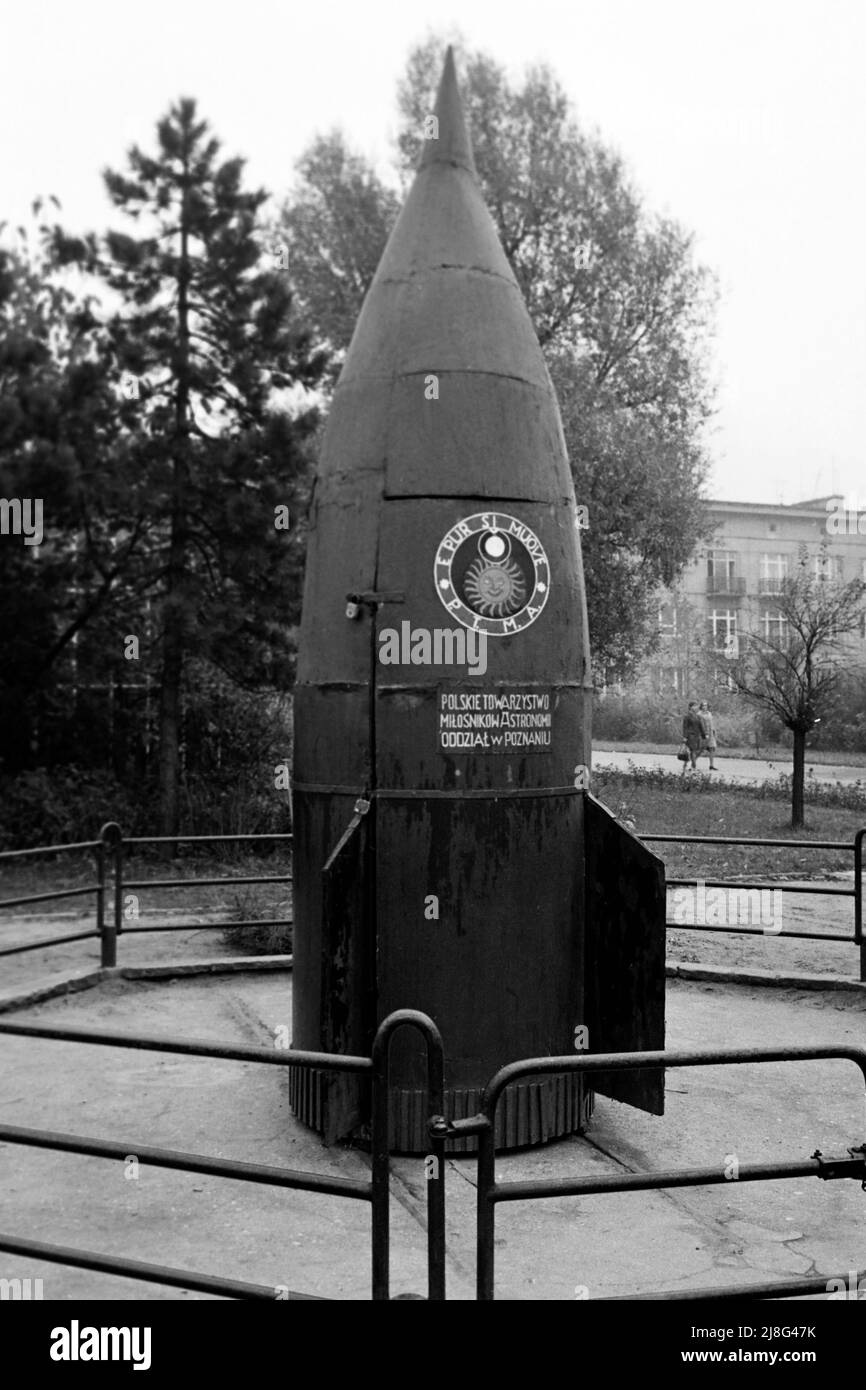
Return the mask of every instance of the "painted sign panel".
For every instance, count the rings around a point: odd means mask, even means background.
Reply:
[[[541,753],[552,751],[552,721],[556,693],[549,687],[509,687],[461,690],[450,686],[438,690],[439,750],[446,753],[481,752],[490,754]]]

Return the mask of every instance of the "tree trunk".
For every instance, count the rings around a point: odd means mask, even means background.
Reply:
[[[178,353],[176,366],[175,433],[173,450],[171,528],[167,569],[163,629],[163,657],[159,721],[159,771],[160,835],[175,836],[179,828],[180,736],[182,717],[182,687],[186,617],[187,501],[189,422],[189,289],[188,166],[185,160],[180,227],[180,253],[178,269]],[[169,842],[161,847],[161,858],[172,858],[177,846]]]
[[[159,707],[159,833],[163,836],[176,836],[179,826],[180,739],[182,720],[182,684],[184,664],[185,620],[185,573],[187,542],[186,501],[186,463],[181,439],[173,464],[171,532],[170,536],[163,620],[163,655]],[[168,843],[161,847],[161,858],[171,859],[177,851],[174,843]]]
[[[164,836],[177,835],[179,824],[180,732],[182,714],[181,703],[181,689],[183,669],[183,635],[182,614],[177,608],[178,595],[169,588],[165,612],[159,717],[159,790],[160,818],[159,833]],[[162,858],[172,858],[175,846],[168,844],[163,847]],[[171,573],[167,582],[171,585]]]
[[[805,749],[806,733],[804,729],[794,728],[793,733],[793,766],[792,789],[792,828],[796,829],[804,827],[804,793]]]

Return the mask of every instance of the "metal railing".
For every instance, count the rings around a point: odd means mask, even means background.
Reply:
[[[765,1181],[813,1176],[826,1180],[849,1178],[866,1183],[866,1143],[850,1148],[844,1157],[827,1158],[818,1151],[809,1158],[738,1166],[736,1179],[723,1167],[684,1168],[644,1173],[613,1174],[602,1177],[546,1179],[496,1182],[495,1127],[497,1105],[507,1085],[527,1075],[576,1071],[591,1077],[592,1073],[642,1069],[654,1066],[678,1067],[817,1060],[850,1060],[859,1067],[866,1089],[866,1048],[821,1046],[692,1051],[688,1050],[635,1052],[537,1058],[519,1061],[503,1067],[494,1075],[482,1094],[480,1113],[470,1118],[450,1121],[440,1114],[429,1121],[430,1138],[449,1140],[477,1136],[477,1297],[481,1302],[494,1300],[495,1262],[495,1208],[499,1202],[716,1185],[731,1181]],[[844,1285],[847,1275],[830,1275],[746,1285],[712,1287],[688,1291],[672,1290],[655,1293],[649,1297],[666,1300],[794,1297],[828,1292],[828,1281],[841,1278]],[[640,1298],[640,1293],[623,1297]]]
[[[0,1034],[82,1044],[137,1049],[242,1062],[370,1075],[372,1088],[370,1181],[211,1157],[125,1141],[121,1142],[0,1124],[0,1142],[124,1161],[134,1156],[140,1164],[364,1201],[372,1204],[371,1261],[372,1298],[377,1301],[389,1299],[390,1217],[389,1087],[390,1049],[395,1031],[405,1025],[419,1030],[426,1044],[428,1093],[431,1107],[439,1113],[444,1109],[444,1054],[441,1034],[431,1019],[418,1011],[405,1009],[390,1014],[377,1029],[370,1058],[217,1043],[195,1039],[137,1035],[98,1030],[0,1021]],[[37,1241],[15,1235],[0,1234],[0,1251],[149,1282],[241,1299],[311,1299],[319,1296],[291,1291],[286,1286],[254,1284],[224,1277]],[[445,1229],[444,1140],[433,1140],[433,1154],[438,1161],[427,1185],[427,1250],[428,1300],[440,1301],[445,1299]]]
[[[720,923],[666,922],[668,930],[691,930],[794,939],[836,941],[857,945],[860,953],[860,981],[866,981],[866,943],[863,932],[863,844],[866,828],[861,828],[855,834],[853,842],[796,840],[641,833],[639,837],[643,842],[744,846],[756,848],[781,848],[799,850],[832,850],[852,853],[854,861],[854,879],[852,888],[816,883],[802,885],[774,882],[755,883],[716,879],[700,879],[666,878],[666,887],[721,888],[730,891],[775,891],[790,894],[848,897],[853,899],[854,907],[853,933],[841,933],[806,931],[767,931],[766,927],[753,927]]]
[[[103,826],[98,840],[0,853],[0,865],[14,860],[92,850],[96,861],[96,881],[87,885],[0,900],[0,909],[93,893],[96,897],[96,928],[0,949],[1,957],[89,939],[100,939],[102,967],[114,967],[117,962],[117,938],[125,933],[217,930],[291,926],[291,917],[233,921],[124,925],[124,896],[134,890],[176,890],[223,885],[240,885],[291,883],[293,874],[228,876],[182,879],[124,879],[124,860],[128,847],[169,843],[194,844],[284,842],[291,846],[292,833],[125,838],[118,823],[110,822]],[[796,850],[835,850],[853,854],[854,879],[852,888],[821,883],[791,885],[785,882],[744,882],[720,879],[666,878],[667,887],[716,888],[738,891],[779,891],[786,894],[852,897],[854,908],[853,933],[775,930],[728,923],[667,922],[668,930],[700,931],[848,943],[860,947],[860,980],[866,982],[866,939],[863,932],[863,846],[866,828],[859,829],[851,842],[684,835],[656,833],[639,834],[644,843],[723,845]],[[109,911],[105,907],[109,893],[113,902]]]
[[[88,850],[93,852],[96,858],[96,882],[73,888],[26,895],[0,900],[0,909],[96,893],[97,925],[96,929],[71,934],[45,941],[1,949],[0,956],[15,954],[48,945],[57,945],[104,936],[105,870],[106,844],[104,837],[107,827],[103,827],[99,840],[86,841],[5,852],[0,853],[0,865],[16,860],[72,853]]]
[[[101,967],[114,967],[117,962],[117,939],[124,931],[128,936],[147,932],[196,931],[291,926],[291,918],[255,919],[236,921],[136,925],[132,928],[124,926],[124,898],[127,893],[149,889],[174,890],[223,885],[238,886],[271,883],[290,883],[293,875],[253,875],[182,879],[124,879],[124,860],[128,847],[174,843],[183,844],[293,842],[292,833],[124,837],[120,825],[110,821],[101,828],[99,840],[0,852],[0,865],[21,859],[91,850],[96,860],[96,879],[86,885],[0,900],[1,909],[95,893],[96,923],[93,929],[0,949],[1,957],[89,939],[98,939],[101,944]],[[111,894],[112,907],[106,911],[106,899]]]
[[[706,590],[707,595],[726,596],[741,596],[746,594],[746,582],[744,577],[726,573],[706,577]]]
[[[500,1202],[596,1195],[808,1177],[824,1180],[854,1179],[866,1186],[866,1143],[850,1146],[845,1154],[829,1157],[816,1150],[810,1157],[737,1165],[736,1175],[720,1165],[644,1172],[496,1182],[495,1130],[497,1107],[506,1086],[526,1076],[577,1071],[585,1075],[658,1067],[684,1067],[829,1060],[854,1061],[866,1086],[866,1048],[838,1046],[657,1051],[531,1058],[503,1066],[485,1087],[478,1115],[452,1121],[445,1117],[444,1046],[436,1025],[424,1014],[408,1009],[392,1013],[378,1028],[369,1058],[216,1043],[194,1039],[133,1035],[99,1030],[0,1021],[0,1034],[80,1044],[130,1048],[226,1060],[367,1074],[372,1080],[371,1181],[217,1158],[126,1141],[121,1142],[0,1124],[0,1142],[124,1161],[132,1156],[145,1165],[366,1201],[371,1205],[371,1297],[378,1302],[390,1298],[390,1099],[390,1045],[400,1026],[415,1027],[424,1037],[427,1060],[428,1125],[434,1170],[427,1172],[427,1252],[428,1300],[441,1301],[446,1297],[445,1154],[447,1142],[477,1135],[477,1299],[492,1302],[495,1294],[495,1206]],[[0,1234],[0,1251],[33,1259],[237,1299],[309,1299],[319,1297],[275,1284],[255,1284],[218,1275],[48,1243],[12,1234]],[[666,1300],[766,1299],[827,1294],[831,1280],[844,1288],[850,1271],[840,1274],[622,1296]],[[856,1274],[857,1286],[866,1276],[865,1269]]]

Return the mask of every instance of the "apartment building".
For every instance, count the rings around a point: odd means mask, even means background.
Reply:
[[[815,577],[845,582],[855,578],[866,579],[866,512],[846,510],[843,497],[832,495],[787,505],[712,500],[706,505],[715,527],[712,541],[698,548],[673,592],[664,592],[658,613],[662,642],[653,662],[653,684],[658,688],[686,692],[699,645],[727,656],[738,656],[740,635],[755,629],[773,641],[785,635],[785,619],[776,601],[785,578],[794,574],[804,543]],[[866,661],[866,615],[857,631],[844,637],[855,660]]]

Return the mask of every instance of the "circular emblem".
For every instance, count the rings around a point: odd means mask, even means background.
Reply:
[[[438,547],[434,568],[436,589],[445,608],[464,626],[494,636],[507,636],[524,630],[539,616],[547,600],[550,583],[549,563],[541,542],[530,528],[512,516],[497,512],[476,513],[458,522],[445,536]]]

